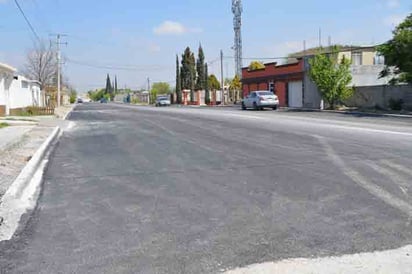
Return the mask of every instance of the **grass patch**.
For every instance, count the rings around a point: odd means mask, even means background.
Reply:
[[[9,124],[4,122],[0,122],[0,128],[4,128],[9,126]]]

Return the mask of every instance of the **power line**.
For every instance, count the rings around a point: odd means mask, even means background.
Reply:
[[[14,1],[16,5],[20,11],[26,22],[34,35],[38,41],[40,44],[41,42],[41,40],[39,36],[30,22],[25,14],[18,1],[16,0],[14,0]]]
[[[151,70],[154,71],[165,70],[169,70],[173,68],[171,67],[162,66],[154,67],[147,67],[149,66],[143,67],[124,66],[108,65],[101,65],[78,61],[71,59],[66,58],[68,59],[65,60],[69,63],[82,66],[94,68],[99,69],[115,70],[134,71],[147,71]]]

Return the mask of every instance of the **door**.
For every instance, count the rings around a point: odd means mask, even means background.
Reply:
[[[289,82],[288,85],[288,101],[289,107],[296,108],[302,108],[303,106],[303,85],[302,81],[297,81],[293,82]]]

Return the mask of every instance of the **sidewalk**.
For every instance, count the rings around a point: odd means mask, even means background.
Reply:
[[[7,117],[6,121],[10,126],[0,129],[0,199],[18,176],[22,170],[38,149],[49,136],[57,126],[64,129],[68,122],[57,117],[64,117],[69,113],[73,106],[58,108],[56,116],[16,117]]]

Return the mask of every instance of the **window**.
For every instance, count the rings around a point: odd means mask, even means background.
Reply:
[[[374,65],[384,65],[385,63],[385,57],[383,55],[377,54],[376,54],[374,58]]]
[[[28,87],[28,82],[24,81],[22,81],[21,84],[21,88],[27,89]]]
[[[269,90],[271,93],[275,93],[274,82],[270,82],[269,85]]]
[[[257,97],[256,91],[255,93],[254,91],[251,95],[251,98],[253,98]]]
[[[352,55],[352,65],[356,65],[357,66],[362,65],[362,52],[353,52]]]

